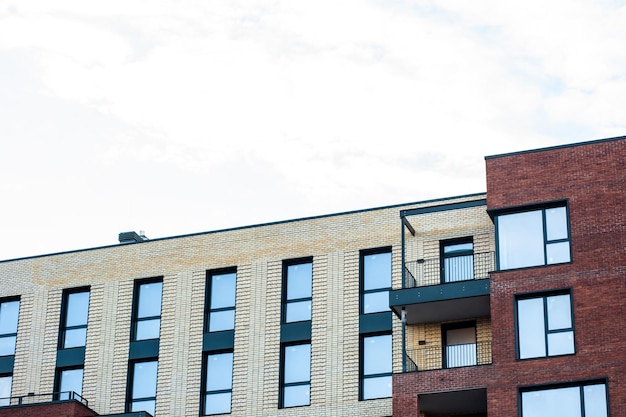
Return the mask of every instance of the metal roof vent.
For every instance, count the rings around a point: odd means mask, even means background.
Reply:
[[[137,243],[141,242],[146,241],[149,239],[144,235],[145,231],[140,231],[139,234],[134,231],[130,231],[132,232],[127,232],[119,233],[118,237],[119,243],[124,243],[122,244],[131,243]]]

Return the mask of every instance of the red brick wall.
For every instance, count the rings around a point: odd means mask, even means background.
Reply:
[[[96,416],[98,414],[81,403],[76,401],[70,401],[72,402],[48,403],[18,406],[13,406],[4,408],[0,408],[0,417],[83,417]]]

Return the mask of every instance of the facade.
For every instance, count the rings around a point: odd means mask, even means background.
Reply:
[[[626,138],[618,138],[486,158],[488,192],[415,203],[154,240],[132,232],[120,234],[118,245],[12,260],[0,261],[0,416],[43,415],[175,416],[227,415],[232,416],[511,416],[530,417],[561,416],[549,407],[567,402],[570,414],[591,417],[626,415],[626,355],[622,336],[626,262],[625,181]]]

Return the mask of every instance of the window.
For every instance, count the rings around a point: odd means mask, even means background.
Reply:
[[[133,340],[140,341],[138,340],[156,339],[160,337],[161,300],[162,298],[162,281],[143,281],[137,283],[135,287],[134,320],[134,336]]]
[[[311,320],[312,282],[312,261],[308,260],[306,261],[293,261],[285,262],[283,268],[283,309],[283,322],[287,323],[305,321]]]
[[[606,383],[602,382],[596,382],[580,385],[555,387],[548,389],[535,389],[521,392],[521,417],[608,417],[608,413]]]
[[[391,248],[371,250],[361,252],[362,308],[362,314],[365,314],[389,311],[389,291],[391,288]]]
[[[57,377],[55,393],[58,393],[58,400],[64,400],[76,398],[74,394],[82,395],[83,373],[83,368],[78,368],[74,369],[57,369]]]
[[[0,356],[6,356],[15,355],[15,351],[17,332],[20,301],[18,300],[8,300],[0,303]]]
[[[392,397],[392,334],[384,334],[380,335],[366,336],[362,337],[361,372],[361,397],[363,400]]]
[[[226,352],[224,353],[214,353],[206,355],[205,364],[205,381],[203,406],[203,414],[206,415],[230,413],[231,409],[232,385],[233,361],[233,352]]]
[[[503,270],[568,262],[571,261],[568,220],[568,211],[566,206],[562,205],[529,211],[497,215],[496,222],[499,270]]]
[[[148,360],[150,361],[131,362],[130,369],[130,385],[129,399],[127,407],[129,412],[142,411],[146,411],[155,416],[157,377],[158,362],[155,360]]]
[[[7,375],[5,376],[0,376],[0,406],[10,405],[10,401],[12,385],[12,375]]]
[[[62,313],[62,319],[60,341],[59,349],[64,349],[85,346],[86,342],[88,314],[90,294],[89,290],[82,289],[65,292],[63,296]]]
[[[207,297],[208,303],[205,321],[207,327],[205,332],[213,332],[229,330],[234,330],[235,318],[236,272],[218,273],[213,273],[209,272],[207,275]]]
[[[461,281],[474,279],[474,268],[473,243],[471,238],[466,238],[458,240],[441,242],[441,262],[442,282],[446,283],[451,282]]]
[[[575,353],[573,323],[571,303],[571,294],[567,292],[540,296],[527,296],[517,299],[517,327],[518,351],[520,359],[571,354]]]
[[[468,366],[473,366],[477,364],[476,327],[475,322],[466,322],[462,323],[456,323],[444,325],[443,329],[444,353],[444,368],[448,368]]]
[[[311,348],[311,343],[305,343],[303,344],[283,345],[282,352],[281,387],[281,399],[280,404],[282,408],[310,405]]]

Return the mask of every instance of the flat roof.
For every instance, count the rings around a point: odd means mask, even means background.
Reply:
[[[618,136],[620,137],[615,137],[574,143],[570,144],[558,145],[554,146],[514,152],[508,153],[485,156],[485,160],[497,158],[501,157],[505,157],[525,154],[545,151],[566,148],[581,146],[605,142],[622,140],[626,140],[626,136]]]

